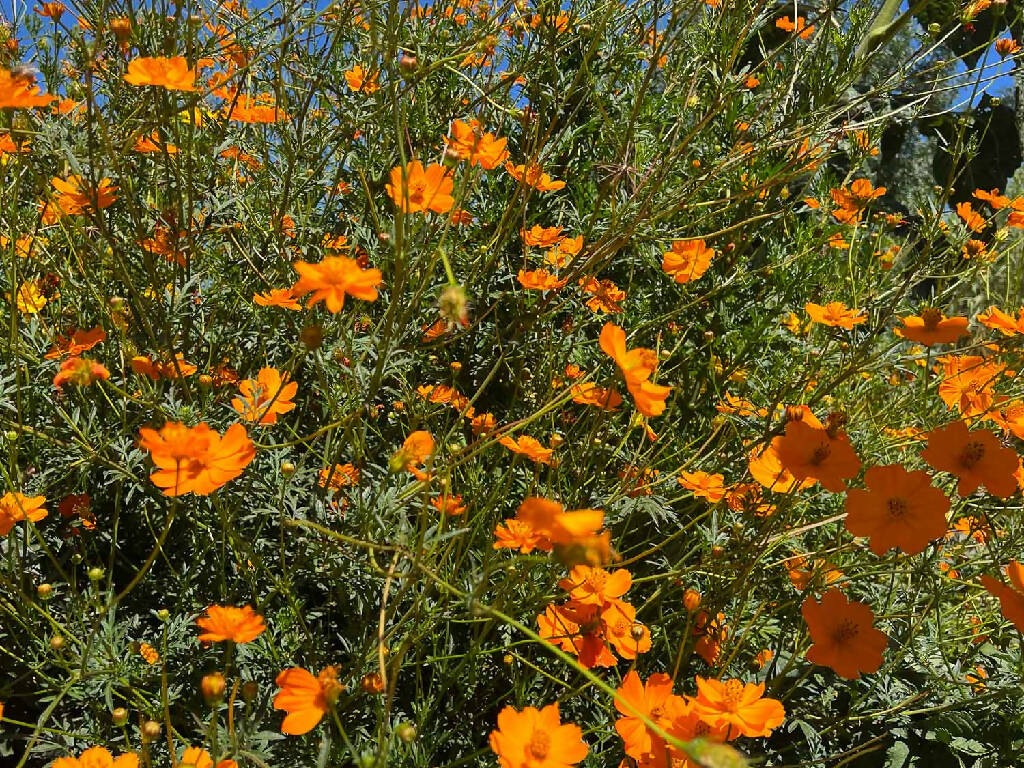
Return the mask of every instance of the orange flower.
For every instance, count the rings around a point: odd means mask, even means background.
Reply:
[[[560,268],[564,267],[577,255],[581,252],[584,243],[582,235],[572,238],[566,237],[545,253],[545,263]]]
[[[446,213],[451,210],[455,202],[452,193],[454,184],[450,172],[439,164],[432,164],[425,169],[418,160],[413,160],[404,167],[395,167],[390,174],[390,183],[386,184],[386,190],[396,206],[405,213],[427,212]]]
[[[873,627],[874,615],[868,604],[849,601],[840,589],[832,588],[825,593],[819,603],[811,595],[803,602],[801,610],[808,627],[813,644],[806,654],[807,661],[832,668],[838,675],[848,679],[856,679],[863,673],[875,673],[883,662],[883,652],[888,643],[887,635]]]
[[[1004,336],[1012,336],[1024,333],[1024,306],[1019,310],[1017,318],[991,305],[987,311],[979,314],[976,319],[983,325],[991,329],[997,330]]]
[[[621,313],[623,309],[621,303],[628,295],[609,280],[598,280],[593,277],[581,278],[578,284],[583,291],[593,297],[586,301],[587,307],[593,311],[607,313],[605,314]]]
[[[928,447],[921,453],[921,457],[936,470],[952,473],[959,478],[957,491],[960,496],[967,496],[973,493],[983,484],[991,494],[1004,498],[1011,496],[1018,489],[1014,474],[1018,466],[1018,456],[1012,448],[1002,446],[995,434],[985,429],[970,431],[964,422],[956,421],[943,428],[937,428],[928,433]]]
[[[613,389],[607,389],[599,387],[592,382],[579,382],[571,385],[570,390],[574,402],[582,404],[595,406],[607,411],[615,411],[623,402],[621,396]]]
[[[565,652],[578,657],[581,665],[585,668],[613,666],[618,662],[605,642],[604,629],[598,606],[570,602],[562,606],[548,605],[544,613],[537,616],[538,632],[540,637],[551,644],[559,647]]]
[[[150,136],[139,136],[132,147],[133,151],[144,153],[157,153],[176,154],[179,150],[175,145],[161,140],[157,131],[153,131]]]
[[[1020,439],[1024,439],[1024,401],[1020,400],[1009,401],[1002,399],[986,414],[986,418],[990,419],[1004,430],[1010,432]]]
[[[326,256],[321,262],[313,264],[302,261],[296,261],[293,266],[300,276],[298,281],[291,287],[291,293],[297,298],[313,292],[306,305],[308,309],[322,300],[330,313],[339,313],[343,307],[346,294],[365,301],[375,301],[378,296],[377,288],[382,282],[382,272],[377,268],[361,269],[357,260],[341,256]]]
[[[515,453],[523,455],[538,463],[545,464],[550,464],[554,449],[546,448],[536,439],[527,435],[522,435],[514,439],[504,434],[499,439],[499,443]]]
[[[431,499],[430,504],[441,513],[450,516],[456,516],[466,513],[466,507],[463,503],[463,497],[460,495],[450,495],[446,494]]]
[[[631,587],[632,581],[630,572],[625,569],[618,569],[610,573],[602,568],[585,565],[577,565],[572,568],[568,577],[559,581],[559,587],[569,593],[570,599],[581,604],[595,604],[603,608],[618,601]]]
[[[0,108],[6,108],[23,109],[46,106],[57,97],[47,94],[41,94],[39,87],[34,85],[34,77],[30,74],[24,74],[4,68],[0,68]]]
[[[114,203],[117,199],[116,193],[119,188],[111,184],[109,178],[102,178],[95,190],[88,186],[88,182],[78,175],[73,175],[64,180],[54,176],[51,182],[57,193],[56,201],[63,214],[74,215],[93,210],[94,202],[98,209],[105,209]]]
[[[359,471],[352,463],[347,463],[343,465],[336,464],[331,468],[321,469],[318,473],[318,484],[320,487],[327,488],[334,491],[339,491],[343,488],[359,484],[360,475]]]
[[[764,649],[755,656],[755,661],[757,664],[759,669],[763,669],[771,660],[774,656],[774,652],[769,649]]]
[[[233,424],[222,436],[203,423],[190,428],[181,423],[168,422],[158,432],[148,428],[140,428],[140,446],[150,452],[157,469],[149,478],[168,496],[176,496],[191,492],[201,495],[208,495],[239,475],[255,456],[255,447],[241,424]]]
[[[272,94],[264,93],[254,97],[243,94],[222,108],[221,112],[227,120],[247,124],[270,124],[289,119],[288,114],[278,107]]]
[[[981,576],[981,582],[988,592],[999,599],[1002,612],[1005,618],[1015,625],[1019,631],[1024,632],[1024,565],[1015,560],[1011,560],[1008,566],[1006,575],[1010,581],[1009,586],[986,574]]]
[[[869,490],[849,490],[846,501],[846,527],[855,536],[870,537],[869,546],[876,555],[881,555],[890,549],[898,548],[908,555],[918,554],[931,542],[942,538],[946,532],[946,516],[951,502],[941,490],[931,485],[931,477],[923,471],[908,471],[898,464],[872,467],[866,471],[864,480]]]
[[[692,705],[694,711],[702,720],[713,728],[728,727],[726,738],[731,739],[739,736],[758,737],[769,736],[774,728],[782,724],[785,718],[785,711],[780,701],[763,698],[764,684],[745,684],[739,680],[725,680],[705,679],[698,676],[696,680],[698,694]]]
[[[505,168],[508,173],[519,182],[535,189],[541,192],[556,191],[565,187],[565,181],[554,180],[537,165],[533,164],[525,165],[514,165],[510,162],[505,162]]]
[[[232,406],[246,421],[257,422],[261,425],[275,424],[279,414],[287,413],[294,409],[296,405],[292,401],[297,392],[297,383],[290,380],[290,375],[286,371],[283,376],[277,369],[266,367],[260,370],[256,379],[247,379],[239,382],[240,397],[235,397],[232,401]]]
[[[649,629],[636,620],[636,609],[628,603],[618,600],[607,605],[601,612],[600,617],[604,632],[605,639],[610,642],[620,657],[629,660],[635,659],[639,654],[648,652],[652,647]]]
[[[664,673],[652,674],[644,684],[635,669],[631,669],[616,692],[615,707],[622,716],[615,720],[615,730],[623,740],[626,754],[639,761],[664,765],[667,748],[665,740],[650,729],[641,717],[651,720],[664,731],[671,731],[674,721],[687,713],[689,708],[684,698],[672,694],[672,679]]]
[[[66,355],[74,356],[91,349],[106,339],[106,332],[100,325],[88,330],[75,330],[69,339],[59,335],[53,347],[44,355],[44,359],[58,359]]]
[[[706,246],[704,239],[682,240],[673,242],[670,250],[663,253],[662,269],[668,274],[673,276],[675,282],[682,284],[699,279],[707,270],[716,251]]]
[[[183,56],[169,58],[165,57],[143,57],[132,60],[128,66],[127,73],[123,76],[124,80],[133,85],[140,86],[146,85],[162,87],[169,91],[193,92],[197,90],[195,84],[196,72],[195,68],[189,69],[187,61]]]
[[[653,350],[642,348],[627,350],[625,344],[625,333],[623,329],[609,322],[603,326],[599,340],[601,349],[614,360],[625,378],[627,388],[633,397],[637,408],[646,417],[657,416],[664,412],[666,399],[671,391],[671,387],[653,384],[649,379],[657,369],[657,355]]]
[[[56,0],[49,0],[51,1],[41,3],[35,10],[36,13],[42,16],[50,18],[56,23],[64,13],[66,9],[63,3]]]
[[[995,394],[994,386],[999,377],[1004,373],[1005,368],[1001,363],[989,362],[980,356],[941,357],[944,377],[938,388],[939,395],[949,408],[956,408],[965,416],[980,416],[989,411],[993,403]]]
[[[210,605],[206,610],[206,616],[197,619],[196,623],[203,631],[198,638],[200,642],[208,643],[229,641],[240,644],[251,642],[265,631],[266,627],[262,616],[258,614],[248,605],[242,607]]]
[[[213,760],[209,752],[199,747],[188,747],[183,752],[178,764],[184,768],[214,768]]]
[[[393,471],[409,471],[419,480],[426,480],[430,477],[417,468],[425,463],[434,452],[436,442],[428,431],[418,430],[409,434],[404,441],[402,446],[392,457],[390,466]]]
[[[1011,200],[1007,197],[1000,194],[998,188],[994,188],[990,191],[985,191],[981,189],[976,189],[973,194],[973,197],[988,204],[994,210],[999,210],[1011,206]]]
[[[872,200],[885,194],[887,188],[881,187],[874,189],[870,181],[866,179],[856,179],[848,188],[831,189],[830,194],[839,209],[833,211],[833,216],[842,223],[855,223],[859,218],[863,210],[869,205]]]
[[[471,118],[468,123],[456,119],[452,125],[452,138],[444,137],[449,150],[462,160],[468,160],[471,165],[478,165],[487,170],[492,170],[506,161],[509,155],[506,148],[507,138],[498,139],[492,134],[483,132],[481,122]]]
[[[861,464],[844,432],[836,427],[830,429],[815,427],[802,419],[788,421],[784,435],[771,441],[782,466],[798,481],[817,480],[827,491],[840,492],[847,488],[844,480],[855,477],[859,472]]]
[[[725,616],[720,611],[715,617],[711,617],[706,611],[700,611],[697,617],[692,635],[698,638],[694,648],[695,652],[703,658],[707,664],[712,665],[716,662],[720,653],[722,644],[727,640],[729,629],[725,622]]]
[[[69,383],[79,386],[88,386],[99,380],[106,380],[110,379],[110,372],[101,364],[91,359],[74,356],[63,361],[60,369],[53,379],[54,386],[59,390],[64,384]]]
[[[1001,58],[1005,58],[1014,54],[1021,50],[1020,44],[1012,38],[998,38],[994,44],[994,48]]]
[[[196,366],[184,360],[182,353],[176,353],[174,359],[167,361],[154,361],[143,355],[134,356],[129,363],[134,371],[155,380],[162,378],[175,379],[193,374],[198,370]]]
[[[148,664],[153,665],[159,663],[160,659],[159,653],[156,650],[152,645],[142,642],[139,646],[139,654]]]
[[[558,243],[564,238],[561,227],[542,227],[539,225],[534,225],[529,230],[525,229],[520,229],[520,235],[526,246],[546,248],[552,247]]]
[[[297,301],[291,288],[278,288],[262,293],[254,294],[253,299],[254,303],[260,306],[272,306],[284,308],[292,310],[300,310],[301,306]]]
[[[488,743],[496,755],[502,768],[567,768],[583,760],[588,753],[588,747],[582,740],[582,730],[574,724],[561,724],[557,702],[540,709],[525,707],[521,712],[508,705],[497,716],[497,729],[491,732]]]
[[[987,245],[984,241],[973,239],[968,239],[964,244],[961,251],[963,258],[968,259],[993,260],[992,254],[988,253]],[[1011,213],[1011,217],[1020,214]]]
[[[275,696],[272,708],[288,712],[281,725],[281,732],[288,735],[302,735],[313,729],[336,702],[343,689],[337,678],[337,670],[332,666],[327,666],[315,677],[303,668],[290,668],[282,671],[275,680],[275,684],[281,689]]]
[[[974,232],[981,232],[986,228],[987,224],[984,218],[978,212],[974,211],[970,202],[961,202],[956,205],[956,210],[957,214],[964,222],[969,229]]]
[[[902,327],[896,328],[895,332],[898,336],[928,346],[945,343],[954,343],[961,337],[971,335],[967,329],[969,319],[960,316],[948,318],[939,310],[932,308],[923,309],[920,316],[913,315],[902,318]]]
[[[830,302],[823,306],[809,302],[805,305],[805,309],[812,322],[820,324],[852,330],[853,326],[867,321],[866,315],[860,314],[860,310],[847,308],[843,302]]]
[[[562,505],[557,502],[537,497],[529,497],[518,507],[515,519],[528,525],[534,531],[544,537],[554,545],[570,545],[595,534],[603,526],[604,512],[600,510],[589,509],[570,511],[565,511]]]
[[[51,764],[49,768],[137,768],[139,761],[138,755],[131,752],[122,754],[115,758],[106,748],[98,746],[94,746],[84,751],[77,757],[66,756],[58,758]]]
[[[379,90],[378,73],[370,73],[358,63],[344,73],[345,78],[348,88],[353,91],[371,94]]]
[[[495,540],[492,548],[497,549],[507,548],[516,549],[523,554],[528,554],[535,549],[542,551],[551,551],[552,545],[548,538],[534,530],[532,526],[523,521],[515,519],[508,519],[494,528]]]
[[[7,492],[0,499],[0,536],[7,536],[17,522],[28,520],[32,522],[37,522],[45,518],[49,512],[42,506],[46,501],[45,496],[28,497],[18,492]]]
[[[519,270],[517,277],[520,284],[527,290],[558,290],[566,285],[568,279],[559,279],[544,268],[530,271]]]
[[[703,471],[692,472],[681,471],[677,480],[681,486],[693,492],[694,496],[704,498],[713,503],[720,501],[725,495],[724,476],[720,474],[710,474]]]
[[[786,15],[776,20],[775,26],[784,31],[798,34],[801,39],[808,39],[813,33],[815,28],[814,25],[807,25],[804,17],[798,16],[795,23]]]

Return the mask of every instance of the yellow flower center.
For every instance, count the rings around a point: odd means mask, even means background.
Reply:
[[[745,686],[742,681],[735,679],[724,682],[723,700],[723,704],[729,712],[736,712],[743,695]]]
[[[605,571],[594,568],[586,578],[585,582],[588,588],[594,592],[602,592],[605,586],[607,579],[607,575]]]
[[[978,441],[972,441],[965,446],[960,457],[960,462],[964,468],[971,469],[985,456],[985,445]]]
[[[527,749],[531,756],[538,760],[544,760],[547,756],[551,746],[550,736],[546,731],[538,730],[534,730],[527,745]]]

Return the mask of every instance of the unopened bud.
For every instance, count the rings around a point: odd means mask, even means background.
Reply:
[[[111,719],[114,725],[118,726],[122,726],[127,723],[129,715],[128,710],[122,707],[118,707],[111,711]]]
[[[159,723],[153,720],[148,720],[143,723],[141,730],[142,739],[144,743],[149,743],[154,741],[161,736],[161,727]]]
[[[416,726],[413,723],[405,722],[398,725],[396,729],[396,734],[400,740],[406,743],[411,743],[416,739],[418,734]]]
[[[683,604],[687,611],[692,612],[696,611],[701,604],[702,598],[700,592],[693,588],[689,588],[685,590],[683,597]]]
[[[62,650],[65,646],[66,642],[64,637],[58,634],[59,635],[54,635],[50,638],[49,643],[51,650],[58,652]]]
[[[243,699],[247,702],[252,702],[258,696],[259,690],[259,684],[255,681],[246,681],[241,687],[241,692]]]
[[[222,701],[226,688],[226,680],[221,673],[217,672],[206,675],[202,678],[200,687],[204,699],[208,706],[213,706]]]
[[[94,567],[89,569],[87,573],[88,578],[90,581],[95,583],[101,581],[104,577],[104,570],[100,567]]]
[[[52,585],[48,583],[37,585],[36,592],[37,596],[40,600],[45,601],[51,599],[53,591]]]
[[[294,475],[296,471],[296,467],[294,463],[290,461],[282,461],[280,465],[280,470],[281,474],[285,477],[290,477]]]

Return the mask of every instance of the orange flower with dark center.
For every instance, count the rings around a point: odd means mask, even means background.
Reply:
[[[968,239],[962,247],[961,253],[964,259],[992,260],[992,255],[989,253],[987,244],[983,241],[975,239]]]
[[[703,471],[691,472],[681,471],[677,480],[680,485],[690,491],[697,497],[704,498],[711,502],[716,503],[724,498],[726,491],[724,484],[724,476],[720,474],[711,474]]]
[[[801,16],[797,17],[795,22],[791,20],[789,16],[787,15],[776,20],[775,26],[784,31],[797,34],[802,39],[807,39],[812,35],[815,29],[814,25],[807,25],[805,17]]]
[[[713,728],[728,727],[727,738],[731,739],[738,736],[761,737],[770,735],[772,730],[783,723],[785,716],[785,711],[780,701],[763,697],[764,684],[745,684],[739,680],[727,680],[705,679],[698,676],[696,680],[698,693],[692,704],[693,710],[701,719]]]
[[[819,305],[812,302],[805,303],[805,309],[812,322],[833,327],[841,327],[851,331],[855,325],[866,322],[867,318],[860,310],[847,308],[843,302],[834,301],[823,305]]]
[[[853,223],[857,221],[865,208],[875,199],[885,194],[886,187],[874,188],[868,179],[858,179],[853,181],[849,188],[843,187],[829,191],[833,200],[838,207],[832,214],[839,221],[845,223]]]
[[[242,607],[210,605],[206,610],[206,615],[197,619],[196,623],[204,631],[199,634],[199,641],[208,643],[229,641],[241,644],[251,642],[266,630],[262,615],[257,614],[248,604]]]
[[[74,356],[63,361],[60,369],[53,379],[54,386],[59,390],[65,384],[72,384],[78,386],[88,386],[99,380],[106,380],[110,378],[110,372],[101,364],[91,359]]]
[[[902,327],[896,328],[894,332],[901,337],[928,346],[946,343],[955,343],[959,338],[971,335],[967,328],[969,320],[965,317],[946,317],[940,310],[933,308],[925,308],[919,316],[913,315],[902,318]]]
[[[140,57],[129,62],[127,71],[123,78],[128,83],[138,86],[155,86],[162,87],[169,91],[193,92],[197,90],[195,85],[196,73],[195,68],[189,69],[186,57]]]
[[[495,541],[492,548],[497,549],[509,548],[518,550],[521,554],[528,554],[535,549],[548,552],[552,551],[552,544],[546,536],[538,532],[528,523],[512,518],[497,525],[494,530]]]
[[[452,193],[454,183],[450,172],[440,164],[432,164],[425,169],[418,160],[413,160],[404,167],[400,166],[393,168],[390,174],[390,183],[386,184],[387,192],[399,210],[405,213],[427,212],[446,213],[451,210],[455,202]]]
[[[610,573],[603,568],[584,565],[578,565],[571,569],[569,576],[559,581],[559,587],[568,592],[571,599],[582,604],[593,604],[604,607],[618,601],[630,588],[632,581],[630,572],[625,569],[618,569]]]
[[[16,523],[25,520],[37,522],[45,518],[49,512],[42,506],[46,501],[45,496],[28,497],[18,492],[7,492],[0,499],[0,536],[8,535]]]
[[[712,248],[707,247],[704,239],[673,241],[670,250],[663,253],[662,269],[674,278],[675,282],[682,284],[699,279],[708,269],[715,252]]]
[[[874,615],[867,603],[851,602],[839,589],[834,588],[827,591],[819,602],[810,596],[803,602],[801,610],[808,627],[813,644],[806,654],[807,661],[832,668],[839,675],[848,679],[856,679],[863,673],[875,673],[883,662],[883,652],[888,643],[887,635],[873,627]]]
[[[596,534],[604,523],[604,511],[591,509],[567,511],[557,502],[538,497],[529,497],[523,501],[517,510],[515,519],[529,525],[533,531],[543,536],[553,544],[570,545],[579,540]]]
[[[281,689],[275,696],[272,707],[276,710],[283,710],[287,712],[281,726],[282,733],[289,735],[302,735],[313,729],[336,702],[343,690],[342,684],[338,681],[336,667],[328,666],[315,677],[303,668],[290,668],[282,671],[275,680],[275,684]]]
[[[521,712],[508,705],[498,713],[496,730],[491,732],[488,743],[497,757],[502,768],[568,768],[583,760],[588,753],[588,746],[583,742],[581,729],[573,724],[561,724],[557,702],[540,709],[525,707]]]
[[[1012,38],[1000,38],[995,41],[994,48],[1001,58],[1005,58],[1013,55],[1020,51],[1021,47],[1019,43]]]
[[[869,536],[869,546],[876,555],[881,555],[890,549],[898,548],[910,555],[920,553],[930,542],[943,538],[947,527],[946,516],[951,502],[941,490],[931,485],[931,477],[923,471],[908,471],[898,464],[872,467],[865,472],[864,482],[869,490],[849,490],[846,499],[846,527],[855,536]]]
[[[649,728],[642,717],[652,721],[664,731],[671,731],[675,720],[685,715],[689,708],[685,699],[672,693],[673,682],[668,675],[659,672],[652,675],[643,683],[634,668],[626,675],[616,693],[615,708],[622,716],[615,720],[615,730],[623,740],[626,754],[640,761],[665,764],[665,754],[668,748],[664,739]]]
[[[987,227],[987,223],[983,216],[974,210],[971,202],[961,202],[956,205],[956,210],[957,214],[964,222],[969,229],[974,232],[982,232]]]
[[[964,422],[956,421],[943,428],[937,428],[928,433],[928,446],[920,455],[934,469],[954,474],[959,478],[957,491],[960,496],[967,496],[973,493],[983,484],[990,494],[1005,498],[1013,495],[1018,488],[1014,474],[1018,467],[1018,455],[1012,448],[1004,447],[993,432],[985,429],[969,430]]]
[[[649,379],[657,369],[657,355],[653,350],[642,348],[627,349],[625,343],[625,330],[611,323],[605,323],[602,329],[599,342],[601,349],[613,359],[622,373],[629,391],[633,397],[637,408],[646,417],[657,416],[664,412],[666,400],[671,391],[671,387],[653,384]]]
[[[815,427],[803,420],[787,422],[784,435],[773,440],[772,446],[776,451],[780,463],[797,481],[816,480],[827,490],[841,493],[846,487],[844,480],[855,477],[860,471],[861,463],[844,432]]]
[[[340,312],[344,305],[345,296],[349,295],[365,301],[375,301],[378,296],[378,287],[382,282],[382,273],[378,268],[362,269],[356,260],[341,256],[326,256],[321,262],[313,264],[298,260],[292,265],[301,277],[291,288],[292,295],[297,298],[313,292],[306,305],[311,307],[323,300],[329,312],[334,313]]]
[[[49,768],[136,768],[139,764],[139,758],[137,754],[132,752],[123,753],[115,758],[105,747],[95,746],[84,751],[77,757],[68,756],[60,757],[53,761]]]
[[[41,93],[39,87],[34,85],[34,77],[4,68],[0,68],[0,108],[25,109],[46,106],[57,97]]]
[[[948,356],[941,359],[942,372],[944,377],[938,388],[939,397],[951,408],[956,408],[965,416],[980,416],[989,411],[993,403],[995,395],[995,384],[1005,371],[1005,366],[1000,363],[986,360],[979,356]]]
[[[208,495],[239,475],[255,456],[255,447],[241,424],[233,424],[222,436],[203,423],[191,428],[181,423],[168,422],[158,432],[148,428],[140,429],[140,446],[149,452],[158,470],[149,477],[168,496],[176,496],[191,492],[201,495]]]
[[[233,398],[231,405],[246,421],[257,422],[261,425],[276,424],[278,415],[292,411],[296,407],[292,400],[297,392],[297,383],[290,380],[290,376],[287,372],[282,376],[281,372],[274,368],[265,367],[260,370],[256,379],[246,379],[239,383],[240,396]]]
[[[986,574],[981,576],[981,582],[988,592],[999,599],[1002,612],[1005,618],[1015,625],[1020,632],[1024,632],[1024,564],[1012,559],[1007,568],[1007,577],[1010,582],[1009,586]]]
[[[494,135],[483,131],[481,123],[472,118],[468,123],[456,119],[452,125],[452,137],[444,139],[450,151],[462,160],[468,160],[471,165],[478,165],[487,170],[492,170],[506,161],[509,157],[506,138],[497,139]]]

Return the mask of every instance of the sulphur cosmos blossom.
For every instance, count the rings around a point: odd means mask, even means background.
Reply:
[[[129,62],[127,71],[123,78],[128,83],[138,86],[158,86],[170,91],[193,92],[197,90],[195,85],[196,73],[195,68],[189,68],[185,57],[140,57]]]
[[[303,668],[290,668],[282,671],[275,680],[275,684],[281,689],[275,696],[272,708],[288,712],[281,725],[281,732],[288,735],[302,735],[313,729],[336,702],[344,688],[338,680],[336,667],[328,666],[316,676]]]
[[[961,337],[971,335],[967,329],[969,319],[965,317],[946,317],[940,310],[930,307],[922,310],[919,316],[913,315],[902,318],[902,326],[895,329],[895,334],[903,338],[928,346],[944,343],[954,343]]]
[[[199,636],[199,641],[208,643],[230,641],[241,644],[251,642],[266,630],[262,615],[258,614],[248,604],[242,607],[210,605],[206,610],[206,615],[196,620],[197,625],[203,630]]]
[[[47,94],[42,94],[39,87],[34,85],[34,77],[4,68],[0,68],[0,108],[25,109],[46,106],[57,97]]]
[[[663,252],[662,269],[678,283],[686,283],[698,279],[705,274],[709,267],[715,251],[707,246],[703,239],[695,240],[681,240],[673,242],[669,251]]]
[[[168,496],[177,496],[192,492],[198,495],[208,495],[239,475],[255,456],[255,447],[241,424],[233,424],[222,436],[204,423],[191,428],[176,422],[168,422],[158,431],[148,428],[140,429],[140,446],[149,452],[157,469],[149,478]]]
[[[935,429],[928,433],[928,446],[920,455],[934,469],[958,476],[957,493],[961,496],[971,495],[982,485],[993,495],[1006,499],[1017,491],[1015,473],[1018,467],[1018,455],[1013,449],[1002,445],[994,433],[986,429],[969,430],[964,421],[955,421],[945,427]]]
[[[870,549],[878,556],[895,547],[907,554],[919,554],[930,542],[943,538],[947,529],[946,515],[951,502],[941,490],[931,485],[931,476],[922,471],[908,471],[898,464],[868,468],[863,479],[868,490],[857,489],[848,491],[845,506],[847,513],[845,525],[854,536],[868,536]]]
[[[841,327],[851,331],[854,325],[866,322],[867,318],[860,310],[847,308],[843,302],[834,301],[823,305],[809,302],[805,305],[805,309],[812,322],[833,327]]]
[[[1011,584],[1007,585],[988,575],[982,575],[981,580],[983,585],[988,592],[999,599],[1002,612],[1006,619],[1012,622],[1019,631],[1024,632],[1024,565],[1013,559],[1008,565],[1006,574]]]
[[[506,138],[497,139],[492,133],[484,132],[481,124],[478,120],[472,119],[467,122],[456,120],[452,123],[451,137],[444,137],[448,150],[461,160],[466,160],[472,165],[477,165],[486,170],[492,170],[506,161],[509,157]]]
[[[302,261],[295,262],[293,266],[300,276],[298,281],[291,288],[292,295],[297,298],[313,292],[306,305],[311,307],[323,300],[329,312],[338,313],[343,307],[346,294],[367,301],[375,301],[378,296],[378,288],[383,281],[381,270],[374,268],[364,270],[360,267],[357,260],[341,256],[327,256],[321,262],[313,264]]]
[[[58,758],[51,764],[50,768],[137,768],[139,761],[138,755],[131,752],[125,753],[115,757],[104,747],[94,746],[82,752],[78,757],[68,756]]]
[[[426,168],[417,160],[413,160],[403,167],[399,166],[393,168],[390,174],[390,182],[386,184],[386,191],[398,209],[405,213],[429,212],[446,213],[452,209],[455,201],[452,195],[454,184],[450,171],[439,164],[431,164]]]
[[[727,738],[734,738],[738,736],[757,737],[767,736],[785,720],[785,711],[780,701],[763,697],[765,684],[752,684],[733,679],[724,681],[696,677],[698,693],[693,703],[693,711],[705,722],[714,727],[728,727]]]
[[[875,673],[883,662],[883,652],[888,643],[887,636],[873,626],[874,614],[867,604],[849,600],[838,588],[832,588],[825,593],[820,602],[810,595],[803,603],[801,609],[813,644],[806,654],[807,661],[829,667],[842,677],[855,680],[863,673]]]
[[[541,192],[556,191],[565,187],[565,182],[560,180],[554,180],[536,164],[515,165],[510,162],[505,162],[505,169],[514,179]]]
[[[7,492],[0,499],[0,536],[8,535],[16,523],[25,520],[37,522],[45,518],[49,512],[42,505],[47,501],[44,496],[27,497],[19,492]]]
[[[290,374],[281,372],[274,368],[264,367],[259,372],[256,379],[246,379],[239,383],[240,396],[233,398],[231,405],[246,421],[257,422],[261,425],[276,424],[278,415],[292,411],[296,407],[292,400],[297,392],[298,384],[290,379]]]
[[[589,752],[587,745],[583,742],[581,729],[573,724],[561,724],[557,702],[539,709],[527,706],[521,712],[508,705],[498,713],[497,728],[490,734],[489,741],[492,751],[497,755],[501,768],[567,768],[583,760]]]
[[[649,380],[657,369],[657,355],[653,350],[642,348],[627,349],[625,345],[625,330],[611,323],[606,323],[602,329],[600,337],[600,348],[613,359],[621,371],[638,410],[646,417],[657,416],[664,412],[666,399],[671,391],[671,387],[655,384]]]
[[[63,361],[60,369],[53,379],[53,385],[60,390],[64,384],[72,384],[78,386],[88,386],[99,380],[106,380],[110,378],[110,374],[107,368],[96,361],[81,357],[73,356]]]

